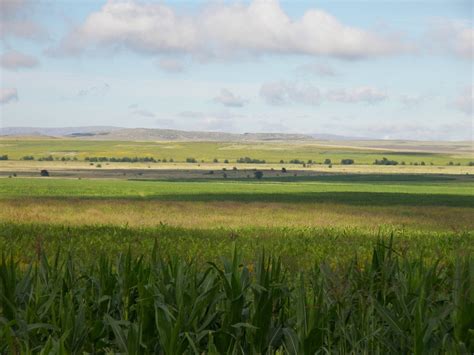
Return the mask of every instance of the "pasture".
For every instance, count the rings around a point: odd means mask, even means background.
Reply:
[[[87,157],[152,157],[168,161],[172,159],[176,162],[185,162],[187,158],[194,158],[197,162],[211,163],[216,159],[222,162],[227,159],[230,163],[235,164],[236,160],[243,157],[264,160],[268,163],[278,164],[281,160],[287,162],[297,159],[306,162],[310,160],[321,164],[326,159],[331,159],[333,164],[338,164],[343,159],[349,158],[354,160],[356,164],[370,165],[377,159],[384,157],[409,165],[414,163],[441,166],[446,166],[451,162],[455,164],[465,165],[472,160],[472,149],[468,143],[460,144],[440,145],[443,149],[437,150],[432,147],[421,144],[417,147],[414,142],[410,145],[400,144],[393,146],[382,141],[362,142],[345,142],[337,144],[329,141],[267,142],[208,142],[178,141],[157,142],[151,141],[112,141],[65,138],[0,138],[0,154],[7,154],[11,160],[19,160],[26,156],[32,156],[36,159],[49,156],[59,159],[64,157],[75,158],[82,161]]]

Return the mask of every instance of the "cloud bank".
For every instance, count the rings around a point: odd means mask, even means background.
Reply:
[[[109,0],[100,10],[89,15],[85,21],[64,38],[56,52],[63,54],[75,54],[90,48],[128,49],[136,52],[152,54],[186,53],[201,57],[233,58],[242,55],[285,54],[300,54],[318,56],[322,55],[346,59],[355,59],[391,55],[407,51],[409,47],[393,36],[383,35],[341,23],[337,18],[321,10],[311,9],[305,12],[300,18],[294,19],[284,12],[277,0],[255,0],[249,4],[219,4],[206,7],[195,15],[179,14],[171,7],[155,3],[139,3],[131,0],[125,1]]]

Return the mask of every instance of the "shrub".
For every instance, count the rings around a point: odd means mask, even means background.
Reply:
[[[341,162],[342,165],[350,165],[354,164],[354,160],[352,159],[342,159]]]
[[[398,162],[394,160],[389,160],[385,157],[383,157],[382,160],[375,160],[373,164],[376,165],[398,165]]]
[[[44,177],[48,177],[49,175],[49,174],[48,170],[41,170],[40,172],[40,176]]]
[[[213,161],[214,163],[218,163],[220,161],[216,158],[214,158]]]
[[[8,155],[4,154],[6,155],[0,155],[0,160],[9,160],[9,159]]]
[[[29,161],[34,160],[36,159],[32,156],[24,156],[20,159],[22,160]]]
[[[229,162],[228,158],[227,160],[226,158],[224,161],[225,164],[228,164]]]
[[[324,161],[324,164],[328,165],[332,163],[331,159],[326,158]]]
[[[301,160],[297,159],[293,159],[288,162],[291,164],[303,164],[305,163]]]
[[[263,175],[263,172],[261,171],[255,171],[254,174],[255,178],[259,180],[262,179]]]
[[[282,167],[281,171],[282,173],[286,173],[287,171],[288,170],[284,167]]]
[[[197,163],[197,160],[194,158],[186,158],[186,162],[189,163]]]
[[[253,159],[249,157],[243,157],[238,159],[237,158],[237,163],[255,164],[265,164],[266,162],[265,160]]]

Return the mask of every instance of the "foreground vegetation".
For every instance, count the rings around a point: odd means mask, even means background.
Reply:
[[[250,264],[245,264],[237,248],[221,262],[202,265],[164,254],[157,241],[150,256],[135,256],[130,251],[116,257],[103,253],[93,259],[80,259],[73,253],[51,255],[37,249],[37,261],[26,266],[4,255],[0,265],[0,352],[5,353],[118,353],[139,354],[154,353],[171,354],[276,353],[283,354],[344,353],[469,353],[474,351],[474,261],[470,256],[454,262],[426,262],[422,259],[400,256],[391,243],[377,243],[371,257],[362,263],[358,260],[333,266],[323,262],[299,276],[289,272],[279,258],[262,253]]]

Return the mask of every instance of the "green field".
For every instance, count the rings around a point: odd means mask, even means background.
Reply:
[[[54,353],[205,354],[239,353],[260,354],[364,353],[468,353],[474,351],[474,217],[474,180],[472,174],[399,174],[375,166],[369,174],[338,173],[278,174],[263,165],[264,179],[246,178],[253,170],[228,171],[225,179],[221,170],[211,179],[207,170],[191,171],[178,165],[163,174],[130,168],[128,164],[108,170],[85,165],[72,169],[59,168],[60,161],[47,166],[52,176],[38,177],[39,162],[1,162],[10,178],[0,178],[0,298],[0,353]],[[107,155],[111,142],[80,142],[82,155]],[[222,143],[189,144],[188,150],[212,158]],[[57,146],[38,145],[34,154],[64,154],[65,140],[59,140]],[[277,159],[267,143],[251,157]],[[32,147],[23,141],[11,157],[32,154]],[[113,157],[131,153],[126,151],[112,150]],[[375,158],[365,151],[358,160]],[[235,156],[246,155],[241,147],[234,150]],[[156,144],[142,143],[145,150]],[[290,157],[294,151],[280,151]]]
[[[354,146],[336,146],[323,142],[242,142],[235,143],[223,142],[155,142],[112,141],[101,141],[57,138],[53,139],[25,139],[1,138],[0,143],[0,155],[7,154],[11,159],[18,160],[25,156],[32,156],[37,159],[51,155],[56,158],[69,157],[76,157],[81,160],[87,157],[153,157],[157,159],[173,159],[177,162],[183,162],[190,157],[206,162],[211,162],[216,158],[221,161],[228,159],[232,164],[239,158],[248,156],[254,159],[265,160],[269,163],[279,163],[282,159],[286,162],[295,159],[306,161],[311,160],[321,163],[326,159],[331,159],[333,163],[337,164],[343,159],[351,158],[358,164],[371,164],[377,159],[384,157],[408,164],[423,162],[428,165],[432,164],[445,166],[450,162],[466,165],[472,160],[472,155],[469,151],[461,150],[455,145],[443,153],[435,153],[428,151],[406,150],[398,151],[379,143],[382,148],[371,148]]]

